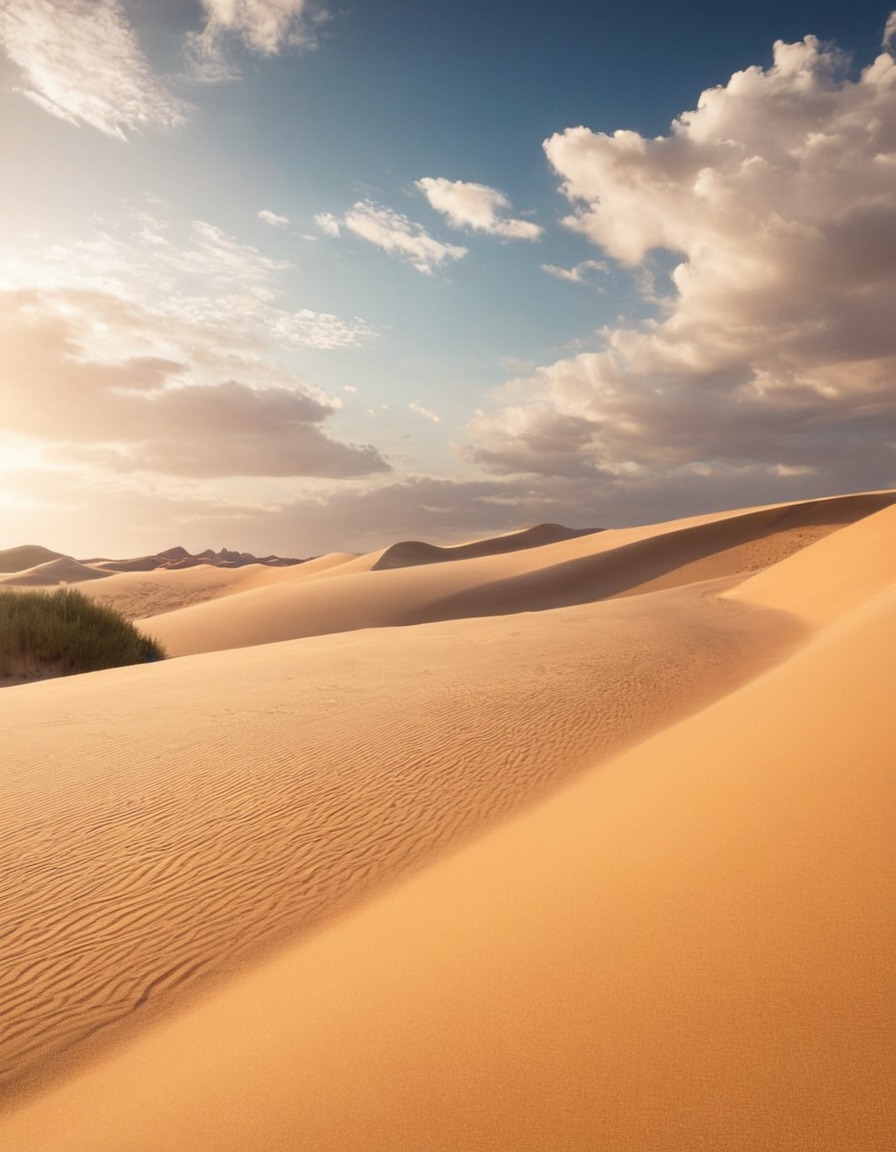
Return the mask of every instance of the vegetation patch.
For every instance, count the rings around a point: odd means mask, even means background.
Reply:
[[[165,659],[166,652],[156,641],[141,633],[115,609],[96,603],[77,590],[65,588],[49,593],[0,590],[0,678],[21,680],[62,676]]]

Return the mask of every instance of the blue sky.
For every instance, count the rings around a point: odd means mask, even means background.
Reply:
[[[0,546],[33,540],[82,555],[209,544],[297,554],[366,549],[409,535],[447,542],[552,519],[579,526],[636,523],[727,507],[894,485],[896,329],[896,22],[887,3],[757,3],[737,13],[716,4],[617,6],[575,3],[313,3],[303,0],[0,0],[0,96],[5,178],[0,183]]]

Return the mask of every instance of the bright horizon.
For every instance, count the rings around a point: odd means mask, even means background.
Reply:
[[[133,555],[177,544],[301,556],[342,549],[361,552],[409,536],[444,544],[551,520],[579,528],[647,523],[710,511],[895,486],[896,402],[896,13],[880,3],[756,4],[737,18],[706,2],[602,13],[586,3],[457,5],[436,11],[407,0],[376,6],[273,0],[0,0],[0,100],[4,145],[0,253],[0,550],[31,542],[78,555]]]

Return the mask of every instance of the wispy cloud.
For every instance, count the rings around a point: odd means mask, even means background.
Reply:
[[[333,314],[319,312],[308,309],[301,309],[295,313],[281,312],[270,320],[270,330],[277,340],[287,346],[307,348],[323,351],[355,346],[374,335],[373,330],[357,317],[350,323]]]
[[[228,34],[239,37],[251,50],[271,56],[285,48],[306,45],[314,41],[314,25],[325,17],[321,7],[310,0],[200,0],[207,15],[207,22],[203,35],[213,39]]]
[[[288,226],[289,222],[289,218],[267,209],[263,209],[258,212],[258,218],[273,227],[280,228]]]
[[[886,22],[884,33],[882,39],[882,46],[886,49],[891,50],[896,42],[896,10],[892,10]]]
[[[420,402],[415,400],[408,405],[409,410],[434,423],[439,423],[441,419],[436,413],[424,407]]]
[[[243,243],[208,221],[193,220],[186,229],[169,221],[160,207],[156,212],[143,211],[121,222],[113,231],[99,228],[91,239],[40,249],[26,266],[7,261],[0,279],[0,286],[95,291],[113,295],[170,316],[173,325],[187,323],[217,334],[221,347],[232,348],[237,340],[261,350],[267,342],[287,348],[335,349],[360,346],[376,335],[362,318],[345,319],[306,307],[296,310],[283,307],[285,288],[283,278],[292,266],[287,261],[267,256],[254,246]]]
[[[638,270],[654,248],[681,254],[656,318],[639,327],[615,326],[604,331],[604,350],[557,361],[504,387],[492,410],[475,417],[468,456],[498,471],[565,476],[600,476],[616,486],[689,482],[717,485],[733,477],[822,475],[827,485],[848,485],[861,455],[862,482],[891,483],[896,432],[896,181],[896,60],[883,53],[853,81],[840,52],[809,37],[797,44],[776,43],[772,68],[751,67],[701,96],[697,108],[678,117],[669,136],[649,139],[627,130],[605,135],[578,126],[550,138],[544,146],[574,210],[565,222],[617,261]]]
[[[509,239],[538,240],[543,230],[533,222],[509,217],[502,214],[512,209],[512,203],[506,195],[498,190],[482,184],[459,181],[451,181],[445,178],[423,177],[414,184],[426,197],[432,207],[445,216],[454,228],[479,231]]]
[[[566,282],[578,284],[593,284],[588,272],[608,273],[611,268],[606,261],[585,260],[568,269],[550,264],[542,264],[541,269],[555,278]]]
[[[386,252],[403,260],[422,273],[430,275],[448,260],[458,260],[467,254],[467,249],[460,246],[442,243],[427,233],[423,226],[413,222],[403,215],[369,201],[357,202],[345,216],[344,223],[351,231]]]
[[[87,125],[121,141],[146,127],[169,128],[184,122],[187,110],[154,73],[118,0],[17,0],[0,5],[0,42],[10,59],[22,70],[24,82],[21,91],[44,110],[76,126]]]
[[[324,234],[333,238],[340,238],[340,227],[339,222],[333,214],[325,212],[315,215],[314,220],[316,225]]]
[[[237,78],[241,71],[230,47],[235,44],[256,54],[271,57],[289,49],[312,48],[316,45],[320,27],[329,19],[326,8],[315,0],[200,0],[207,19],[204,28],[187,36],[186,51],[192,65],[194,77],[201,81],[221,82]]]

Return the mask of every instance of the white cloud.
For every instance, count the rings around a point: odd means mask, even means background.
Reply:
[[[376,335],[361,318],[345,319],[309,308],[287,309],[281,304],[286,290],[282,279],[291,267],[288,261],[271,258],[206,221],[192,221],[186,233],[161,215],[142,212],[109,231],[100,230],[90,240],[38,250],[27,266],[7,261],[0,277],[0,287],[19,288],[34,287],[105,293],[170,316],[172,333],[182,323],[207,333],[208,355],[213,356],[215,346],[232,350],[239,344],[247,355],[261,356],[269,341],[287,348],[303,347],[321,350],[360,346]]]
[[[894,42],[896,42],[896,10],[892,10],[886,22],[884,33],[882,39],[882,46],[888,50],[893,48]]]
[[[289,218],[266,209],[258,211],[258,218],[273,227],[280,228],[286,227],[289,223]]]
[[[595,133],[578,126],[550,138],[544,147],[575,210],[566,222],[623,264],[637,269],[654,248],[681,255],[656,319],[639,326],[607,328],[603,351],[563,359],[505,387],[494,409],[473,420],[468,456],[496,470],[603,477],[612,485],[665,484],[680,476],[703,477],[709,489],[725,476],[752,483],[758,475],[816,474],[828,485],[886,486],[892,482],[896,453],[896,61],[882,54],[855,80],[847,78],[843,55],[809,37],[797,45],[776,44],[773,68],[751,67],[701,96],[697,108],[678,117],[669,136],[647,139],[633,132]]]
[[[554,277],[563,281],[578,284],[591,283],[587,273],[591,271],[606,273],[610,270],[607,262],[588,259],[578,263],[572,269],[567,269],[551,264],[541,264],[542,270]]]
[[[173,127],[185,119],[186,106],[174,96],[153,73],[118,0],[17,0],[0,5],[0,42],[11,60],[23,71],[25,82],[22,92],[49,113],[75,125],[87,125],[120,140],[147,127]]]
[[[314,220],[319,229],[325,234],[333,238],[340,238],[340,227],[337,219],[332,213],[324,212],[315,215]]]
[[[400,258],[422,273],[430,275],[447,260],[458,260],[467,254],[467,249],[456,245],[444,244],[429,235],[422,226],[411,221],[405,216],[369,201],[357,202],[344,218],[344,225],[361,237],[390,254]]]
[[[200,0],[207,15],[207,24],[202,36],[213,39],[227,33],[237,36],[251,49],[266,55],[275,54],[284,48],[308,44],[313,38],[314,5],[307,0]]]
[[[327,11],[315,0],[200,0],[207,19],[202,30],[187,36],[186,51],[196,80],[208,82],[220,82],[236,79],[241,71],[229,49],[235,43],[259,55],[272,56],[289,49],[312,48],[316,45],[318,28],[328,19]]]
[[[420,402],[415,400],[408,405],[409,410],[434,423],[439,423],[441,419],[437,414],[421,405]]]
[[[357,346],[364,340],[373,337],[373,330],[362,321],[356,318],[353,323],[349,323],[332,314],[316,312],[306,308],[294,313],[280,312],[270,323],[271,331],[278,340],[288,346],[325,350]]]
[[[432,207],[445,216],[453,227],[460,229],[471,229],[511,239],[537,240],[542,235],[542,228],[532,222],[499,215],[512,208],[512,203],[504,193],[485,185],[461,181],[451,181],[445,178],[424,177],[415,182],[418,189],[423,192]]]

